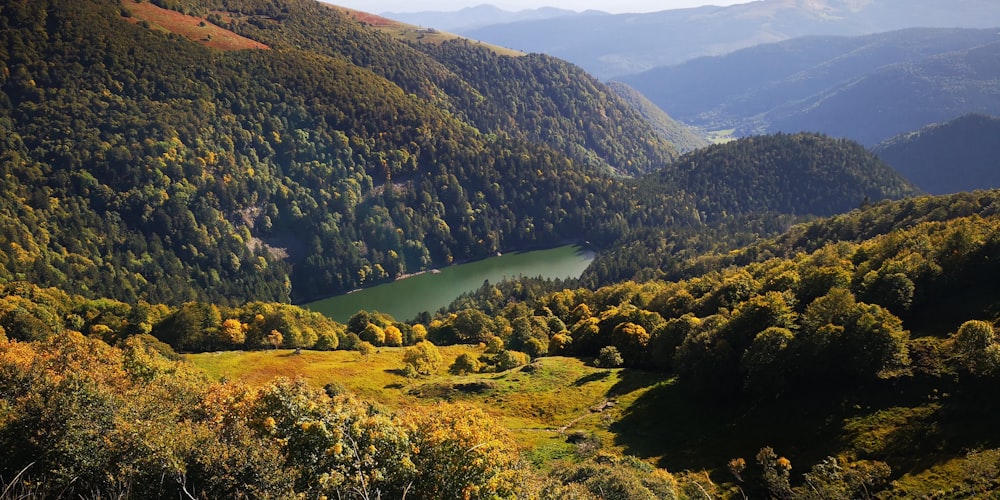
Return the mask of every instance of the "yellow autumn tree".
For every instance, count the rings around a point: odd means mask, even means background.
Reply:
[[[220,340],[227,344],[240,346],[243,345],[246,339],[246,334],[249,328],[247,324],[241,323],[239,319],[231,318],[223,321],[219,331]]]
[[[441,404],[430,409],[413,411],[404,417],[404,425],[408,428],[412,450],[412,461],[417,469],[411,493],[416,498],[441,498],[472,499],[517,498],[525,481],[525,473],[515,440],[509,431],[495,419],[478,408],[463,405]]]
[[[397,347],[403,345],[403,335],[400,329],[393,325],[389,325],[384,330],[384,344],[387,346]]]

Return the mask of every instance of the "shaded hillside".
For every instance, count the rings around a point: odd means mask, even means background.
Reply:
[[[463,35],[519,50],[547,53],[570,61],[603,79],[615,78],[661,66],[678,64],[697,57],[719,55],[760,44],[813,35],[860,35],[916,27],[952,27],[989,28],[1000,25],[1000,5],[990,0],[956,0],[945,3],[935,0],[765,0],[726,7],[711,6],[638,14],[607,14],[585,13],[573,16],[534,21],[513,22],[460,31]]]
[[[762,237],[787,231],[790,225],[807,217],[822,216],[845,212],[875,200],[904,198],[920,192],[905,179],[856,142],[814,134],[799,133],[752,137],[700,149],[682,156],[677,162],[659,172],[635,181],[639,187],[639,202],[656,218],[692,216],[705,223],[694,236],[671,225],[661,226],[651,223],[633,227],[615,246],[599,253],[580,279],[593,287],[631,279],[676,278],[685,275],[685,261],[694,259],[701,253],[726,252],[736,247],[750,244]],[[668,193],[679,193],[687,201],[683,206],[658,206]]]
[[[826,216],[848,211],[869,200],[896,199],[915,195],[919,191],[890,167],[855,142],[812,134],[777,135],[752,137],[706,148],[685,155],[671,166],[654,175],[665,185],[675,185],[694,196],[701,211],[717,214],[745,214],[771,212],[789,214]]]
[[[738,134],[784,131],[814,130],[855,139],[867,144],[892,136],[908,125],[922,126],[924,117],[957,114],[980,109],[984,104],[979,94],[989,94],[989,83],[994,67],[989,58],[975,58],[967,62],[973,69],[967,69],[962,63],[944,67],[934,61],[962,59],[966,51],[976,49],[991,51],[989,45],[1000,40],[997,30],[912,29],[860,37],[806,37],[746,49],[719,57],[697,59],[681,65],[659,68],[624,79],[660,106],[686,122],[711,130],[736,128]]]
[[[1000,88],[995,84],[1000,75],[1000,42],[980,47],[935,56],[919,62],[897,64],[882,68],[858,80],[840,85],[816,96],[801,104],[775,110],[770,119],[769,130],[820,130],[835,136],[852,138],[866,145],[872,145],[901,133],[914,130],[929,123],[940,123],[971,112],[1000,114]]]
[[[904,134],[883,142],[873,148],[873,152],[925,191],[935,194],[942,194],[1000,187],[1000,118],[972,114],[944,123],[927,126],[915,132]]]
[[[474,88],[475,100],[461,103],[461,115],[480,130],[504,135],[520,129],[528,140],[546,144],[570,157],[629,176],[642,174],[665,165],[676,157],[676,151],[668,138],[656,134],[651,129],[656,124],[646,123],[640,113],[602,84],[576,66],[546,55],[532,54],[517,58],[500,56],[463,39],[435,45],[421,44],[419,48],[431,55]],[[599,117],[599,119],[580,123],[580,117]]]
[[[697,130],[674,119],[639,92],[626,84],[619,82],[610,82],[608,86],[639,112],[664,138],[681,152],[689,152],[709,145],[710,141]]]

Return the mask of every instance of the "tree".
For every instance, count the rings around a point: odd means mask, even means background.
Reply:
[[[467,353],[463,353],[457,357],[449,369],[450,374],[463,375],[470,373],[477,373],[480,369],[480,363],[475,357]]]
[[[374,323],[368,323],[364,328],[359,335],[361,340],[374,345],[385,345],[386,336],[385,331],[379,326]]]
[[[405,371],[411,376],[429,376],[438,370],[443,361],[441,354],[435,345],[430,342],[425,340],[418,343],[404,351],[403,357],[403,361],[406,365]]]
[[[384,330],[384,337],[385,335],[384,345],[394,347],[398,347],[403,345],[403,333],[396,325],[389,325]]]
[[[361,341],[357,347],[357,351],[361,357],[364,361],[368,361],[371,355],[372,355],[376,352],[376,348],[370,343],[366,341]]]
[[[284,341],[283,336],[278,330],[272,330],[267,336],[265,340],[270,345],[275,349],[282,345],[283,341]]]
[[[446,404],[442,404],[425,411],[413,411],[404,417],[414,452],[412,459],[417,471],[411,492],[415,498],[454,498],[477,499],[518,498],[522,492],[525,477],[516,442],[510,432],[502,425],[479,408]]]
[[[790,486],[789,478],[791,469],[791,462],[784,457],[779,457],[770,447],[766,447],[760,450],[756,458],[757,462],[762,467],[762,477],[767,488],[772,498],[779,499],[788,499],[792,498],[792,490]]]
[[[502,351],[494,357],[494,362],[498,371],[504,371],[528,364],[530,362],[530,358],[526,353],[510,350]]]
[[[802,316],[800,332],[796,336],[796,342],[803,356],[801,369],[813,376],[833,381],[846,377],[855,379],[875,375],[881,371],[902,366],[906,363],[906,343],[909,333],[902,329],[902,321],[881,307],[857,302],[849,290],[841,288],[834,288],[808,306]]]
[[[504,350],[504,342],[500,337],[496,336],[489,336],[486,341],[485,354],[497,354]]]
[[[625,362],[618,350],[615,346],[606,346],[600,350],[599,354],[595,362],[596,366],[604,368],[616,368],[621,366]]]
[[[789,347],[794,341],[794,334],[786,328],[776,327],[769,327],[756,336],[751,346],[743,354],[741,361],[741,366],[745,374],[744,379],[744,386],[753,391],[775,395],[781,394],[787,382],[786,378],[791,365]]]
[[[963,323],[953,336],[954,348],[959,357],[963,368],[973,375],[982,376],[996,374],[1000,368],[1000,344],[997,344],[993,325],[989,322],[977,320],[971,320]]]
[[[243,345],[246,339],[246,333],[248,329],[248,325],[240,322],[239,319],[231,318],[224,321],[223,322],[219,331],[220,337],[224,344],[238,346]]]

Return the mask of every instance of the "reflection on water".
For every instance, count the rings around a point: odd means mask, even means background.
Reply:
[[[493,283],[521,276],[531,277],[560,278],[579,277],[594,258],[593,252],[578,245],[568,245],[549,249],[510,253],[474,262],[442,268],[439,272],[422,274],[405,279],[303,305],[309,309],[321,312],[340,322],[345,322],[359,310],[378,311],[390,314],[399,321],[410,320],[422,311],[434,312],[450,303],[461,294],[478,288],[487,280]]]

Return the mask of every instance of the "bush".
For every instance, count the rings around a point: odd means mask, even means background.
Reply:
[[[508,350],[504,350],[495,357],[495,362],[497,371],[504,371],[528,364],[530,361],[530,357],[526,354],[522,352]]]

